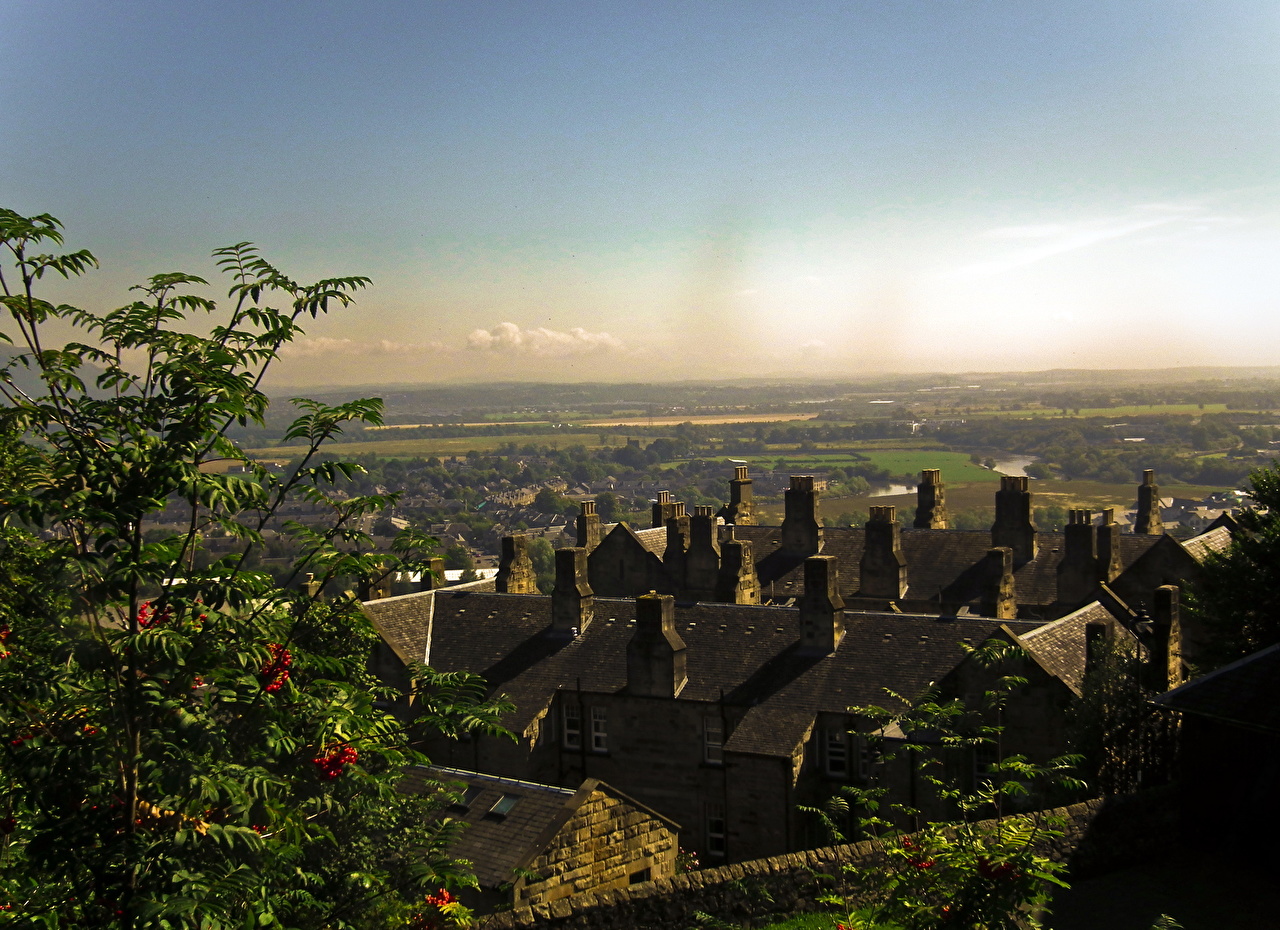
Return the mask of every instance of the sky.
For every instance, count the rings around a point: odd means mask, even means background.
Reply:
[[[155,273],[182,270],[213,278],[212,249],[248,239],[294,280],[361,274],[374,280],[356,304],[315,322],[282,353],[274,387],[496,380],[560,381],[767,377],[848,377],[882,373],[1280,364],[1280,3],[1220,0],[751,2],[238,2],[32,0],[0,4],[0,207],[61,218],[71,247],[90,247],[103,269],[47,293],[78,306],[106,309],[129,301],[127,288]]]

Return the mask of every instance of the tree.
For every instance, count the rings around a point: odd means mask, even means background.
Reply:
[[[353,598],[342,593],[342,579],[378,580],[388,570],[423,567],[425,537],[400,533],[392,565],[373,555],[360,523],[392,502],[389,497],[333,495],[333,484],[358,472],[354,465],[320,459],[319,448],[351,422],[379,423],[380,402],[362,399],[335,406],[295,399],[300,414],[284,435],[301,453],[293,470],[280,476],[257,464],[226,435],[231,424],[263,424],[268,403],[261,381],[282,346],[299,333],[303,319],[349,303],[366,278],[329,278],[307,286],[291,281],[244,242],[213,253],[231,282],[226,309],[197,293],[207,282],[183,273],[159,274],[137,288],[138,299],[106,314],[50,304],[36,293],[42,278],[79,276],[98,264],[88,251],[45,254],[63,243],[58,220],[0,209],[0,241],[10,262],[0,268],[0,289],[16,352],[0,369],[0,588],[0,906],[24,926],[385,927],[428,888],[468,880],[444,851],[454,829],[429,802],[395,791],[401,769],[428,761],[413,748],[425,728],[495,730],[502,703],[484,701],[476,678],[414,669],[420,714],[404,721],[375,709],[375,698],[389,696],[365,671],[373,634]],[[262,530],[292,497],[332,509],[327,529],[285,524],[300,554],[283,589],[247,566],[263,544]],[[181,531],[147,535],[147,519],[173,501],[189,515]],[[199,551],[203,533],[233,536],[237,549],[216,560]],[[220,459],[240,464],[245,474],[216,473],[205,466]],[[219,314],[204,335],[194,317]],[[55,346],[51,332],[71,332],[74,341]]]
[[[553,591],[555,579],[555,561],[554,548],[543,536],[529,540],[527,551],[535,573],[537,585],[541,593],[548,594]]]
[[[1066,887],[1061,875],[1067,865],[1052,861],[1044,852],[1045,841],[1061,835],[1058,823],[1041,813],[1013,811],[1038,793],[1057,787],[1076,791],[1084,786],[1069,773],[1075,757],[1063,757],[1038,765],[1019,755],[1003,756],[1001,714],[1008,695],[1026,681],[1017,675],[1002,675],[978,708],[930,692],[911,702],[891,694],[900,708],[862,707],[849,709],[870,723],[870,730],[861,734],[878,769],[901,762],[914,768],[919,781],[955,812],[954,818],[919,824],[920,810],[898,803],[889,803],[888,790],[872,781],[868,786],[847,786],[828,802],[826,810],[805,809],[821,818],[837,843],[844,841],[838,823],[851,817],[859,834],[876,842],[880,856],[868,865],[847,868],[852,880],[842,893],[823,900],[846,913],[838,925],[849,930],[929,930],[952,927],[986,930],[1026,930],[1042,927],[1041,917],[1055,887]],[[994,639],[971,653],[975,661],[995,671],[1026,658],[1020,649]],[[905,742],[905,759],[897,759],[884,734],[893,729]],[[995,760],[979,770],[976,762],[985,755]],[[972,784],[958,772],[974,772]],[[905,833],[903,823],[917,825]]]
[[[1280,642],[1280,464],[1274,463],[1252,472],[1250,478],[1254,504],[1240,512],[1236,517],[1241,529],[1225,552],[1211,555],[1205,563],[1203,573],[1189,593],[1188,603],[1190,615],[1202,624],[1206,634],[1199,643],[1201,650],[1196,660],[1205,672]]]
[[[443,556],[445,568],[453,570],[460,569],[474,569],[475,565],[474,560],[468,548],[461,544],[456,544],[446,548]]]

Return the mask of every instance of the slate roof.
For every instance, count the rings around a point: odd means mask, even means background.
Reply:
[[[1270,733],[1280,733],[1280,645],[1275,645],[1180,686],[1154,699],[1157,706]]]
[[[902,528],[901,547],[906,560],[908,587],[905,599],[924,600],[940,598],[948,604],[976,603],[981,597],[979,564],[993,544],[989,531],[936,530]],[[735,526],[736,538],[752,540],[762,596],[780,599],[803,595],[803,559],[782,552],[780,527]],[[1046,606],[1057,602],[1057,565],[1061,557],[1063,533],[1039,532],[1037,558],[1015,568],[1015,596],[1019,604]],[[859,585],[859,569],[865,538],[863,528],[825,528],[822,554],[837,556],[840,564],[840,589],[843,597],[856,596]],[[1120,536],[1121,560],[1126,567],[1151,548],[1161,537],[1129,534]]]
[[[912,697],[941,679],[964,658],[961,642],[978,645],[1001,629],[1001,622],[988,618],[962,618],[845,611],[845,638],[832,656],[809,655],[799,649],[799,610],[790,608],[698,603],[676,608],[676,630],[687,645],[688,680],[679,700],[715,702],[723,691],[725,702],[750,709],[726,742],[727,750],[789,756],[819,712],[844,713],[850,705],[883,703],[885,687]],[[415,605],[374,602],[363,605],[383,635],[404,638],[396,652],[426,653],[426,629],[431,629],[430,665],[440,671],[470,670],[483,676],[494,692],[505,693],[518,708],[502,722],[520,734],[545,710],[559,688],[608,693],[622,692],[626,685],[626,646],[634,630],[635,600],[596,598],[594,622],[574,640],[549,636],[550,597],[433,591],[433,604],[419,606],[417,628],[409,617]],[[1019,636],[1034,629],[1038,623],[1006,621],[1003,625]]]
[[[1087,655],[1086,625],[1090,623],[1105,623],[1112,627],[1117,635],[1132,638],[1127,627],[1101,603],[1095,602],[1057,620],[1021,634],[1018,638],[1024,649],[1048,671],[1064,681],[1076,695],[1081,695],[1086,671]]]
[[[1200,535],[1187,540],[1181,541],[1181,544],[1196,561],[1203,563],[1209,555],[1223,552],[1231,546],[1232,536],[1230,529],[1226,526],[1218,526]]]

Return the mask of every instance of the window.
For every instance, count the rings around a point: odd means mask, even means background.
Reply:
[[[633,885],[650,881],[651,879],[651,868],[648,867],[629,874],[629,884]]]
[[[855,741],[856,761],[856,778],[866,781],[870,776],[870,769],[873,753],[867,738],[855,733],[850,736]]]
[[[723,805],[716,805],[708,804],[705,809],[706,839],[706,847],[709,858],[723,859],[727,851],[725,810]]]
[[[973,747],[973,775],[975,787],[989,781],[994,768],[999,764],[998,746],[994,743],[989,741],[983,741]]]
[[[704,719],[703,735],[704,739],[704,761],[709,764],[718,765],[723,764],[723,721],[718,717],[709,717]]]
[[[520,798],[509,795],[502,795],[497,800],[490,808],[485,816],[498,819],[504,819],[516,805]]]
[[[566,702],[562,707],[562,735],[564,749],[580,749],[582,745],[582,732],[581,709],[575,702]]]
[[[850,775],[848,734],[842,729],[828,728],[823,731],[824,765],[825,772],[829,777],[846,778]]]
[[[466,788],[462,798],[450,805],[450,809],[460,812],[466,812],[484,790],[483,786],[477,786],[471,785]]]
[[[603,753],[608,751],[607,716],[607,709],[599,706],[593,706],[590,713],[591,723],[591,748],[593,752]]]

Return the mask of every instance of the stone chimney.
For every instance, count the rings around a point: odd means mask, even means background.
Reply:
[[[630,694],[669,698],[677,697],[687,681],[687,647],[676,631],[674,620],[674,597],[651,592],[636,598],[636,630],[627,645],[627,686]]]
[[[917,488],[917,506],[913,527],[925,529],[947,529],[947,514],[945,502],[945,486],[942,481],[940,469],[924,469],[921,473],[921,480]]]
[[[392,573],[388,571],[387,566],[381,563],[374,569],[375,574],[371,576],[366,576],[359,581],[357,585],[358,598],[362,601],[368,601],[386,598],[392,596]]]
[[[1036,528],[1032,520],[1031,495],[1028,486],[1028,478],[1024,476],[1001,476],[1001,488],[996,494],[996,513],[992,531],[992,547],[1011,547],[1016,566],[1034,559],[1037,551]]]
[[[900,526],[896,519],[896,508],[891,505],[870,507],[870,517],[864,528],[864,546],[860,564],[860,577],[859,596],[895,600],[904,596],[908,585],[906,560],[901,549]]]
[[[740,604],[759,604],[761,599],[759,582],[754,563],[751,541],[734,539],[733,524],[725,526],[725,535],[719,539],[721,559],[714,598],[717,602]]]
[[[707,601],[714,600],[720,568],[720,547],[716,529],[716,519],[710,506],[697,506],[690,520],[689,543],[685,561],[685,595],[692,600]]]
[[[552,627],[555,632],[567,635],[584,632],[594,619],[594,595],[587,579],[587,550],[582,547],[568,547],[555,551],[556,578],[552,596]]]
[[[685,512],[684,502],[676,502],[673,515],[666,520],[666,543],[662,561],[673,583],[679,588],[683,587],[685,582],[687,552],[690,542],[690,518]]]
[[[817,554],[823,546],[823,527],[817,516],[817,503],[818,495],[814,488],[813,476],[791,476],[789,489],[785,492],[784,517],[781,528],[781,550],[790,555],[800,557]]]
[[[720,512],[726,523],[738,525],[754,525],[753,480],[748,477],[748,465],[735,465],[735,478],[730,480],[730,497],[728,505]]]
[[[1098,581],[1109,584],[1118,577],[1123,568],[1120,549],[1120,526],[1115,520],[1115,512],[1113,508],[1102,510],[1102,522],[1096,528],[1096,540]]]
[[[500,593],[523,594],[537,594],[536,575],[527,550],[528,537],[524,535],[502,537],[499,568],[495,581],[495,590]]]
[[[420,574],[418,586],[418,591],[429,591],[445,585],[445,570],[443,558],[433,557],[426,562]]]
[[[576,529],[578,546],[585,549],[588,554],[598,546],[602,537],[601,521],[597,509],[596,500],[583,500],[580,505],[581,509],[576,519]]]
[[[826,655],[835,651],[844,635],[844,603],[838,588],[838,560],[833,556],[819,556],[808,557],[804,564],[804,593],[800,601],[800,646],[803,651]]]
[[[316,580],[314,573],[308,572],[305,579],[304,590],[306,596],[314,600],[322,600],[322,582]]]
[[[1091,512],[1086,509],[1071,509],[1068,513],[1068,522],[1063,531],[1063,551],[1057,567],[1057,595],[1060,602],[1073,605],[1085,601],[1096,587],[1099,572],[1096,541]]]
[[[664,527],[667,520],[675,516],[677,512],[677,502],[672,501],[669,490],[659,490],[657,499],[652,502],[652,528]],[[681,512],[683,512],[683,504],[680,504]]]
[[[1013,554],[1011,549],[1007,547],[990,548],[983,560],[981,570],[981,591],[980,612],[982,616],[1003,620],[1016,619],[1017,609],[1013,568]]]
[[[1142,483],[1138,488],[1138,504],[1133,533],[1141,535],[1163,535],[1163,527],[1160,510],[1160,492],[1156,481],[1154,469],[1144,469]]]
[[[1164,585],[1154,591],[1151,618],[1151,640],[1148,646],[1148,662],[1147,673],[1148,687],[1160,694],[1182,683],[1181,630],[1179,613],[1180,589],[1175,585]]]

